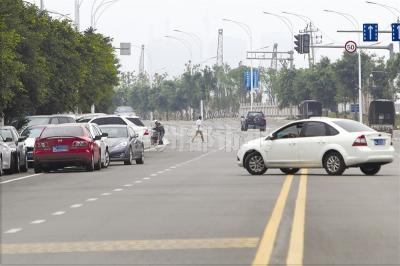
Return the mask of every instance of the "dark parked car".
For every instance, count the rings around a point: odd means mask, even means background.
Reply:
[[[140,139],[138,134],[134,131],[133,127],[129,125],[101,125],[100,128],[103,133],[107,133],[108,137],[107,142],[108,142],[110,158],[111,161],[124,161],[124,165],[131,165],[135,160],[137,164],[144,164],[144,147],[143,143]]]
[[[311,117],[321,117],[322,115],[322,103],[318,101],[314,100],[305,100],[300,103],[298,108],[299,110],[299,119],[307,119]]]
[[[68,166],[84,166],[87,171],[100,170],[101,168],[101,153],[100,148],[96,141],[101,139],[101,135],[95,136],[91,134],[87,124],[82,123],[78,124],[48,125],[42,132],[40,136],[36,139],[34,153],[34,167],[35,173],[46,172]]]
[[[395,106],[393,101],[381,99],[379,100],[375,100],[370,103],[368,116],[369,126],[377,131],[389,133],[393,135],[393,131],[395,124]]]
[[[249,113],[248,111],[246,118],[242,119],[241,124],[241,130],[243,131],[247,131],[247,130],[252,128],[256,129],[260,129],[260,131],[265,131],[266,129],[266,120],[264,115],[263,112],[259,111],[250,111]]]
[[[3,138],[4,142],[12,151],[11,162],[11,168],[4,171],[8,174],[12,173],[25,172],[28,170],[28,164],[26,148],[24,142],[25,138],[19,136],[18,132],[14,127],[10,126],[2,126],[0,129],[0,134]]]

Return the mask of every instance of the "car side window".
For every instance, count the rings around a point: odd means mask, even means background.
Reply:
[[[339,134],[339,133],[336,129],[331,126],[327,124],[326,123],[326,128],[327,134],[325,135],[329,136],[333,136]]]
[[[65,117],[58,117],[59,122],[62,123],[69,123],[68,119]]]
[[[51,124],[59,124],[59,121],[57,117],[53,117],[55,118],[51,118],[50,123]]]
[[[93,127],[95,135],[100,136],[102,135],[101,130],[97,127],[99,126],[93,125]]]
[[[307,137],[326,136],[327,135],[325,123],[319,122],[308,122],[305,124],[304,131],[303,133],[302,131],[302,135],[305,135],[303,136]]]
[[[280,130],[273,135],[275,135],[277,139],[288,138],[295,138],[300,137],[300,135],[302,128],[303,123],[297,123],[288,126]]]

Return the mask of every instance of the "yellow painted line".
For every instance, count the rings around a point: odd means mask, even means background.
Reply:
[[[304,239],[305,215],[306,202],[307,182],[307,169],[303,169],[300,178],[300,180],[296,202],[290,240],[289,249],[286,261],[287,265],[292,265],[303,266]]]
[[[178,239],[156,240],[135,240],[113,241],[99,241],[77,242],[63,242],[41,243],[7,244],[0,245],[1,249],[1,255],[24,254],[57,253],[88,252],[102,252],[125,251],[161,250],[176,250],[199,249],[219,249],[242,248],[253,248],[257,247],[260,238],[217,238],[215,239]]]
[[[280,193],[269,221],[264,232],[262,237],[255,257],[253,261],[253,266],[258,265],[268,265],[270,258],[274,245],[275,240],[284,209],[292,182],[293,178],[293,175],[288,175],[286,178]]]

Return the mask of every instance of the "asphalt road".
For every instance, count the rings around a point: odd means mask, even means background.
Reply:
[[[400,235],[399,132],[395,136],[394,143],[397,150],[397,158],[394,163],[384,166],[377,176],[365,176],[357,169],[347,169],[343,176],[334,177],[326,175],[323,169],[302,169],[301,173],[292,176],[283,174],[277,170],[268,170],[264,176],[251,176],[242,168],[236,167],[236,149],[244,142],[260,135],[259,131],[239,132],[237,120],[228,119],[205,122],[205,144],[198,138],[192,144],[193,123],[166,123],[168,144],[165,149],[147,152],[144,165],[125,166],[121,163],[114,163],[107,169],[92,173],[75,170],[66,170],[55,173],[32,175],[32,172],[2,177],[0,182],[1,196],[1,265],[268,265],[400,265]],[[268,131],[287,122],[282,120],[270,121]]]

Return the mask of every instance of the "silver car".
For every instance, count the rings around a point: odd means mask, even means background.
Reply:
[[[107,140],[109,148],[110,158],[111,161],[124,161],[124,165],[131,165],[135,160],[137,164],[144,164],[144,147],[143,143],[140,139],[138,134],[134,131],[133,127],[129,125],[101,125],[100,128],[102,132],[108,134],[108,138]]]

